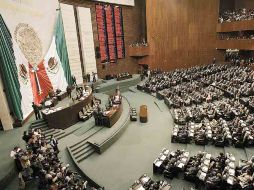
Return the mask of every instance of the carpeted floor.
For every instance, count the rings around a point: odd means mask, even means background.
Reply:
[[[101,185],[105,186],[105,189],[112,190],[128,189],[136,179],[140,177],[141,174],[146,173],[155,179],[159,179],[161,176],[153,176],[152,167],[153,162],[163,147],[167,147],[171,149],[180,148],[186,148],[186,145],[170,144],[170,129],[173,125],[173,120],[166,106],[163,101],[160,101],[153,97],[141,92],[136,91],[136,93],[132,92],[126,92],[122,94],[129,100],[132,107],[136,107],[139,112],[139,106],[143,104],[147,105],[149,114],[148,123],[132,122],[127,128],[119,140],[112,145],[108,150],[101,155],[93,155],[81,163],[81,169],[84,170],[87,175]],[[185,185],[190,186],[186,183],[178,183],[179,181],[173,184],[174,189],[180,189]]]
[[[178,148],[189,150],[191,155],[195,154],[199,151],[203,151],[205,150],[213,154],[217,154],[220,152],[230,152],[234,154],[237,159],[246,159],[251,156],[254,152],[253,148],[249,149],[238,149],[231,147],[221,148],[217,148],[213,146],[204,146],[177,144],[172,144],[170,141],[171,132],[173,125],[173,120],[168,109],[163,101],[159,101],[154,97],[138,91],[133,86],[130,91],[122,93],[130,103],[131,107],[135,107],[139,113],[139,106],[143,104],[148,105],[148,123],[143,124],[138,121],[130,123],[125,131],[119,139],[108,149],[102,155],[94,154],[81,163],[81,168],[86,174],[100,185],[104,186],[106,190],[127,190],[133,183],[137,179],[144,173],[146,173],[154,179],[164,179],[160,176],[154,176],[152,170],[152,164],[160,152],[164,147],[174,150]],[[9,153],[15,143],[22,143],[22,135],[24,128],[11,131],[9,135],[8,132],[1,132],[0,135],[1,151],[0,158],[5,161],[0,162],[0,167],[2,172],[4,171],[3,167],[8,167],[5,162],[11,163],[12,161],[9,157]],[[66,150],[66,146],[71,143],[78,141],[79,136],[84,132],[85,128],[80,128],[80,126],[85,124],[78,124],[72,128],[75,132],[60,140],[61,158],[64,163],[70,163],[73,167],[71,158]],[[181,179],[174,179],[170,182],[174,190],[181,190],[185,187],[190,187],[194,185]],[[17,180],[5,189],[15,189]],[[29,188],[34,189],[33,186]],[[88,122],[86,125],[90,125]]]

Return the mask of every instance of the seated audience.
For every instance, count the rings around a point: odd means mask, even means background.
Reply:
[[[172,179],[182,173],[184,173],[184,179],[194,183],[196,188],[199,189],[213,190],[228,189],[236,189],[238,190],[243,189],[245,190],[254,188],[253,183],[254,181],[253,176],[254,172],[253,171],[254,157],[253,155],[249,161],[242,160],[237,167],[236,159],[233,154],[227,153],[220,153],[219,155],[215,156],[206,152],[198,152],[197,154],[190,157],[188,153],[184,150],[171,151],[168,149],[164,148],[156,159],[153,163],[153,174],[163,174],[165,178],[169,177]]]
[[[217,64],[211,64],[204,66],[198,66],[187,69],[177,70],[169,72],[151,71],[151,77],[141,84],[137,86],[139,90],[143,90],[148,93],[152,94],[156,94],[157,98],[162,99],[169,108],[173,108],[172,113],[176,125],[172,128],[171,141],[175,143],[194,143],[200,145],[212,144],[221,147],[233,145],[237,147],[247,147],[254,146],[253,140],[254,134],[251,126],[253,123],[254,104],[252,102],[254,94],[254,73],[249,67],[230,64],[221,65]],[[238,125],[230,124],[238,117],[246,125]],[[237,51],[232,50],[228,52],[232,58],[238,59]]]
[[[246,8],[241,8],[243,9],[232,10],[234,11],[229,11],[227,10],[221,13],[219,17],[219,23],[228,22],[240,21],[245,20],[252,20],[254,17],[254,10],[252,9],[247,10]]]

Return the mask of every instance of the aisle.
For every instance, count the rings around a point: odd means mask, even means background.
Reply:
[[[128,189],[141,174],[146,173],[153,176],[152,168],[152,164],[162,148],[169,146],[170,133],[170,125],[172,125],[172,119],[164,104],[160,104],[160,108],[164,110],[162,113],[154,102],[158,100],[141,92],[132,93],[134,92],[126,92],[122,94],[129,100],[131,106],[137,108],[137,112],[140,105],[145,104],[148,106],[148,123],[140,123],[139,121],[130,123],[126,130],[122,135],[110,148],[100,155],[95,154],[86,159],[81,165],[82,168],[86,173],[90,177],[99,184],[105,186],[105,189],[111,190]]]

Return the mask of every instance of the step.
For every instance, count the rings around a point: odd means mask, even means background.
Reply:
[[[62,133],[58,134],[57,133],[56,139],[59,140],[67,136],[69,134],[67,134],[63,131]]]
[[[42,125],[47,125],[47,122],[42,122],[38,123],[33,123],[29,126],[34,127]]]
[[[83,143],[79,146],[73,150],[71,150],[72,154],[74,154],[74,155],[81,151],[82,150],[88,147],[89,147],[90,144],[87,142],[85,143]]]
[[[54,135],[54,137],[63,132],[62,130],[56,130],[52,133],[50,134],[53,135]]]
[[[91,146],[89,146],[83,149],[75,155],[74,156],[75,159],[77,159],[81,157],[92,149],[94,148]]]
[[[42,132],[47,130],[50,129],[48,126],[44,126],[41,128],[40,129]]]
[[[55,129],[51,129],[49,128],[42,133],[46,136],[50,133],[55,131]]]
[[[88,142],[83,140],[81,141],[80,141],[77,143],[71,146],[70,145],[70,149],[73,153],[74,152],[78,149],[86,145],[87,143],[88,145]]]
[[[66,133],[65,132],[64,130],[60,130],[59,129],[60,133],[58,133],[55,135],[53,136],[56,138],[57,138],[62,135]]]
[[[99,127],[95,129],[94,127],[94,130],[92,130],[85,134],[83,140],[84,141],[88,139],[103,129],[105,129],[103,127]]]
[[[84,136],[82,140],[70,146],[70,149],[76,146],[82,142],[86,140],[98,132],[104,128],[102,127],[94,126],[91,128],[92,130],[89,129],[84,135],[83,133]]]
[[[57,134],[57,138],[56,136],[57,140],[59,140],[73,133],[75,130],[72,132],[66,132],[64,129],[64,132],[58,135]]]
[[[49,125],[46,124],[40,124],[42,125],[30,126],[30,129],[34,129],[46,127]]]
[[[96,150],[92,149],[90,150],[84,155],[82,155],[84,156],[80,158],[76,161],[79,163],[87,158],[95,152],[95,151]]]
[[[44,119],[38,119],[40,120],[36,120],[31,123],[33,124],[46,122]]]
[[[32,128],[29,129],[31,130],[40,129],[42,132],[49,129],[47,125],[43,126],[40,126]]]
[[[61,130],[55,130],[45,135],[47,140],[49,138],[51,137],[52,134],[55,138],[55,135],[59,134],[60,132],[61,134]]]
[[[80,127],[80,128],[73,132],[73,134],[77,136],[81,136],[89,131],[95,127],[95,125],[91,125],[93,126],[88,126],[88,129],[86,126],[84,130],[83,128],[85,127]]]
[[[41,126],[47,126],[49,124],[45,123],[38,123],[40,124],[36,124],[32,125],[34,124],[30,125],[31,128],[35,128]]]

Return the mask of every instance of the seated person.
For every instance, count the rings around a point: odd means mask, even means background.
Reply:
[[[61,92],[61,90],[59,89],[56,90],[56,95],[60,94]]]
[[[52,90],[51,89],[48,93],[49,98],[51,98],[51,99],[55,97],[56,95],[54,91]]]
[[[89,96],[89,92],[85,87],[82,92],[83,96],[85,97]]]

